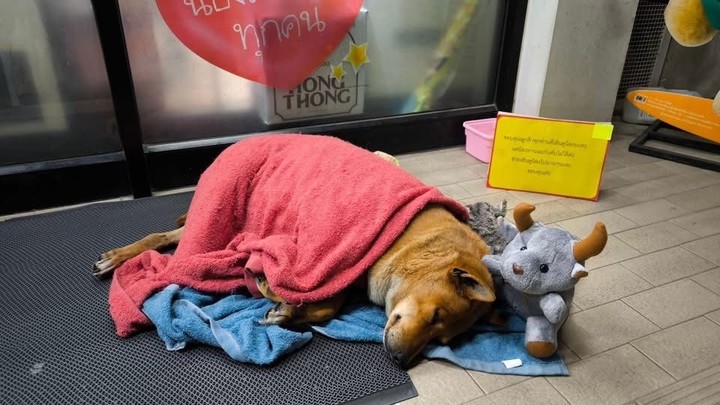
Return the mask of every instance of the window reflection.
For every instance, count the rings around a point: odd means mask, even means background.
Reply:
[[[493,100],[505,1],[499,0],[450,0],[441,2],[434,0],[366,0],[368,53],[371,63],[367,64],[364,106],[362,115],[296,122],[284,126],[299,126],[303,124],[333,122],[351,119],[392,116],[417,111],[435,110],[491,104]],[[274,128],[263,122],[262,93],[255,84],[211,65],[183,46],[164,23],[153,0],[120,0],[121,9],[145,142],[151,144],[216,137],[263,131]],[[436,56],[449,29],[455,26],[463,11],[467,9],[465,31],[450,48],[439,80],[431,86],[430,102],[417,104],[417,91],[426,81],[428,73],[439,60]]]

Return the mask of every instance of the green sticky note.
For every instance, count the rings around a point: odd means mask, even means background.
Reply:
[[[596,139],[607,140],[607,141],[611,140],[613,129],[614,128],[612,124],[598,123],[593,126],[592,138]]]

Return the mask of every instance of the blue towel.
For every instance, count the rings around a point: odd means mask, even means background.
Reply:
[[[313,337],[310,332],[299,333],[274,325],[265,325],[258,323],[274,304],[266,299],[255,299],[241,295],[213,296],[200,293],[190,288],[181,288],[177,285],[170,285],[160,292],[153,295],[143,303],[143,311],[157,328],[157,333],[165,343],[168,350],[180,350],[193,343],[198,343],[220,347],[232,358],[238,361],[262,365],[271,364],[281,357],[295,351],[307,343]]]
[[[536,376],[543,375],[560,376],[569,375],[569,371],[563,361],[557,353],[548,359],[537,359],[527,353],[524,343],[525,320],[510,311],[505,302],[498,302],[498,308],[506,321],[505,326],[497,326],[481,321],[474,325],[471,330],[457,337],[448,345],[427,345],[422,354],[427,358],[445,360],[467,369],[492,373]],[[347,306],[333,319],[321,325],[311,325],[312,329],[331,338],[344,340],[374,342],[382,343],[384,327],[387,320],[385,312],[382,308],[366,303],[354,303]],[[521,359],[522,366],[508,369],[502,360]]]
[[[273,325],[265,325],[258,323],[274,304],[266,299],[256,299],[242,295],[214,296],[200,293],[192,289],[172,285],[145,301],[143,311],[157,328],[157,333],[165,343],[168,350],[180,350],[193,343],[206,344],[222,348],[235,360],[262,365],[269,364],[301,347],[311,339],[311,332],[295,332]],[[423,352],[426,358],[443,359],[468,369],[501,374],[532,375],[569,375],[568,371],[563,361],[557,354],[549,359],[541,360],[528,355],[524,346],[525,321],[504,307],[507,325],[500,327],[481,322],[446,346],[428,345]],[[387,319],[383,309],[368,302],[349,302],[336,317],[325,323],[311,326],[312,330],[323,335],[339,340],[382,343],[384,327]],[[502,360],[520,359],[523,365],[516,368],[506,368]]]
[[[557,353],[546,359],[539,359],[530,355],[525,348],[524,332],[525,328],[525,320],[511,312],[506,303],[498,301],[498,307],[508,322],[502,327],[480,321],[469,331],[457,337],[448,346],[428,345],[423,352],[425,357],[433,359],[443,359],[467,369],[491,373],[536,376],[567,376],[569,372],[563,360]],[[503,360],[520,359],[522,363],[521,367],[507,368]]]

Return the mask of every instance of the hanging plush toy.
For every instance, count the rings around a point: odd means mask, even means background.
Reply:
[[[607,232],[604,224],[598,222],[590,236],[580,241],[561,228],[551,228],[534,221],[529,214],[536,208],[530,204],[522,203],[515,207],[513,214],[517,227],[506,221],[502,217],[498,218],[499,231],[509,242],[501,254],[484,256],[483,261],[493,275],[502,277],[503,285],[496,290],[519,315],[526,319],[525,344],[527,350],[533,357],[544,358],[552,356],[557,351],[557,332],[567,318],[574,293],[574,285],[582,278],[589,275],[584,266],[585,260],[600,253],[604,248],[607,241]]]
[[[672,37],[681,45],[687,47],[695,47],[703,45],[711,41],[720,29],[720,0],[670,0],[666,8],[664,13],[666,25]],[[713,109],[716,114],[720,115],[720,90],[716,96],[713,103]]]

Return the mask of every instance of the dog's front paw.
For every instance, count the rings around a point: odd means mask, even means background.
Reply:
[[[293,306],[285,303],[278,303],[272,308],[266,314],[264,319],[260,321],[261,324],[270,325],[282,325],[290,323],[293,315]]]
[[[126,260],[118,249],[116,249],[102,254],[94,264],[93,267],[93,275],[97,278],[103,278],[111,275],[114,270],[118,267]]]

